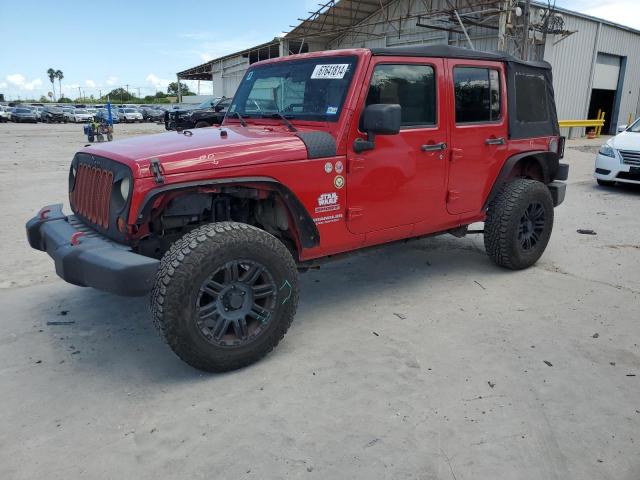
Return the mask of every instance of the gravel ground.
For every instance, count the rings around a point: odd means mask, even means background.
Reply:
[[[43,205],[65,200],[68,164],[75,150],[84,143],[81,125],[4,125],[0,125],[0,245],[0,392],[0,479],[211,479],[488,479],[594,479],[637,480],[640,476],[640,229],[638,218],[640,188],[599,188],[592,179],[593,153],[581,151],[599,141],[568,141],[567,161],[572,165],[566,202],[556,210],[556,224],[548,250],[535,268],[511,273],[495,267],[484,254],[481,237],[438,237],[358,254],[303,275],[300,310],[286,338],[274,352],[254,366],[224,375],[205,375],[180,362],[153,332],[145,299],[128,299],[68,285],[56,277],[49,257],[27,248],[23,223]],[[158,125],[116,126],[116,138],[161,131]],[[579,235],[576,229],[594,229],[597,235]]]

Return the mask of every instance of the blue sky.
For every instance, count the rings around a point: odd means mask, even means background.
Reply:
[[[78,98],[80,87],[84,96],[95,95],[128,84],[130,91],[144,95],[155,93],[156,89],[165,90],[168,82],[174,81],[176,72],[214,58],[267,41],[298,23],[297,18],[304,17],[317,6],[317,0],[241,0],[224,2],[217,0],[183,2],[127,1],[87,2],[64,0],[0,0],[0,92],[10,99],[37,97],[52,89],[45,71],[50,67],[64,71],[62,86],[66,97]],[[599,16],[640,29],[640,0],[557,0],[557,5]],[[209,93],[210,85],[202,83],[202,93]]]

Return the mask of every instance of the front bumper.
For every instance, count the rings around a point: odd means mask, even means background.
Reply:
[[[640,167],[622,163],[622,161],[618,158],[609,157],[598,153],[596,157],[594,177],[604,181],[640,184]]]
[[[151,290],[159,264],[158,260],[134,253],[129,247],[113,242],[85,225],[73,215],[67,216],[63,213],[61,203],[44,207],[39,214],[27,222],[26,227],[28,241],[32,248],[47,252],[54,260],[57,275],[69,283],[90,287],[116,294],[128,296],[143,296]],[[72,244],[72,236],[76,240]]]

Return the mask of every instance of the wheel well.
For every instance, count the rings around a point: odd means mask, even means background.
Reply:
[[[276,190],[239,185],[189,189],[166,193],[155,201],[147,223],[138,226],[139,237],[136,243],[136,249],[144,255],[160,258],[175,241],[190,231],[204,224],[216,222],[229,221],[244,223],[257,227],[275,236],[290,250],[294,258],[298,258],[302,244],[297,222],[298,217],[284,195]]]
[[[520,158],[511,170],[507,179],[508,180],[518,177],[536,180],[544,183],[548,183],[548,176],[545,172],[542,160],[534,155],[533,155]]]
[[[489,204],[501,189],[504,184],[514,178],[525,178],[539,181],[547,185],[554,177],[558,168],[559,162],[557,155],[552,152],[540,151],[534,152],[526,152],[512,156],[503,165],[486,200],[483,208],[486,209]]]

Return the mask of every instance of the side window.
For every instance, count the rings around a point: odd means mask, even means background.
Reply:
[[[405,64],[399,65],[381,64],[376,66],[373,73],[365,105],[376,104],[400,104],[402,108],[401,121],[402,126],[436,125],[436,92],[435,73],[433,67],[426,65],[413,65]]]
[[[520,122],[544,122],[549,118],[546,86],[545,78],[541,75],[517,73],[515,77],[516,101],[516,119]]]
[[[495,69],[472,67],[454,67],[453,71],[455,95],[455,101],[456,123],[466,123],[489,122],[499,120],[501,116],[500,80],[499,71]]]

